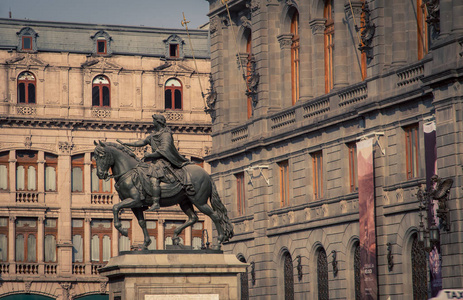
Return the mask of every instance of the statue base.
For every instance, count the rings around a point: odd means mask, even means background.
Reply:
[[[111,258],[106,266],[99,270],[100,274],[109,278],[110,300],[156,300],[160,299],[209,300],[238,300],[240,286],[239,273],[246,272],[247,264],[241,262],[232,254],[225,254],[218,250],[145,250],[143,251],[132,251],[122,252],[119,256]]]

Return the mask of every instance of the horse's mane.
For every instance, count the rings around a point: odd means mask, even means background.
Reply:
[[[118,143],[109,142],[105,142],[105,143],[107,146],[111,146],[119,150],[132,157],[138,162],[142,161],[138,158],[133,151],[129,150],[131,149]]]

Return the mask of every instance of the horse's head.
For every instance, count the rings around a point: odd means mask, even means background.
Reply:
[[[107,179],[109,176],[109,169],[114,163],[114,159],[112,154],[109,150],[110,146],[108,146],[103,142],[101,141],[100,140],[98,144],[95,140],[94,142],[95,146],[96,146],[94,152],[94,156],[96,163],[97,171],[97,175],[99,179]]]

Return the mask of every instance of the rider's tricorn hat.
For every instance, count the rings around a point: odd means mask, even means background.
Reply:
[[[164,116],[159,114],[153,114],[152,117],[154,119],[152,120],[157,122],[163,126],[167,125],[166,124],[166,120]]]

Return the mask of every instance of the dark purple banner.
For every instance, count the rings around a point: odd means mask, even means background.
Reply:
[[[437,153],[436,140],[436,126],[434,120],[433,122],[425,123],[423,126],[425,149],[426,179],[426,189],[429,191],[432,187],[431,177],[436,174]],[[429,266],[431,289],[431,296],[435,297],[442,288],[442,275],[441,256],[440,243],[436,243],[429,254]],[[437,217],[437,201],[433,201],[433,205],[429,206],[428,217],[428,229],[434,219],[434,224],[439,224],[439,221]]]
[[[374,187],[373,166],[373,139],[369,139],[357,142],[358,176],[359,212],[360,256],[361,272],[360,277],[361,299],[376,300],[378,297],[377,272],[376,253],[375,213]]]

